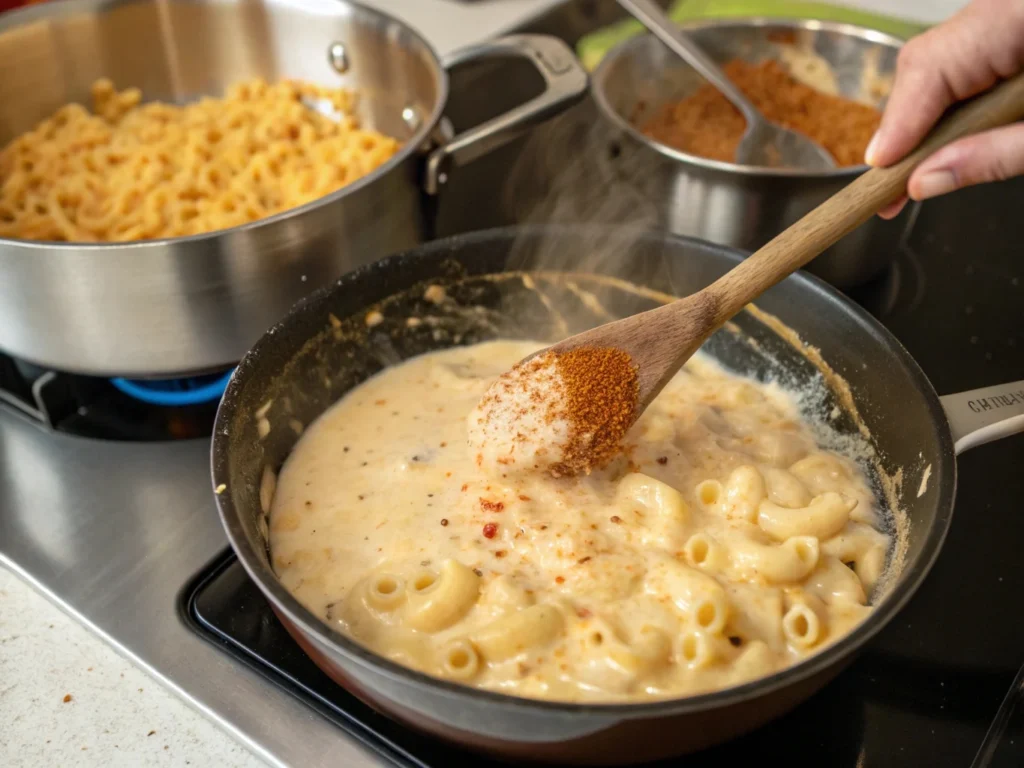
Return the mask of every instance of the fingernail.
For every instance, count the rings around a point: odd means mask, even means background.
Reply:
[[[875,156],[877,152],[877,146],[879,142],[879,132],[876,131],[869,143],[865,151],[865,162],[870,165],[875,165]]]
[[[956,178],[951,170],[943,169],[928,172],[920,177],[914,185],[914,199],[921,200],[945,194],[957,189]]]

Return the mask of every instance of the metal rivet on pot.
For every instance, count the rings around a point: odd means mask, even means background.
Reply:
[[[402,112],[402,119],[411,131],[416,131],[420,126],[420,119],[416,110],[411,107],[405,107]]]
[[[328,61],[332,68],[340,74],[346,73],[349,68],[349,63],[345,47],[341,42],[333,42],[328,49]]]

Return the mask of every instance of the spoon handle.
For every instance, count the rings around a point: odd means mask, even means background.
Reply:
[[[804,265],[872,216],[881,208],[906,192],[907,181],[921,162],[941,148],[964,137],[1024,119],[1024,73],[1020,73],[947,113],[918,147],[902,160],[889,167],[870,169],[759,249],[739,265],[706,289],[714,300],[715,326],[722,324],[765,291]]]
[[[743,115],[749,123],[761,121],[760,114],[742,91],[733,84],[718,65],[697,45],[690,40],[653,0],[618,0],[619,5],[639,21],[664,44],[685,61],[720,92],[728,98]]]

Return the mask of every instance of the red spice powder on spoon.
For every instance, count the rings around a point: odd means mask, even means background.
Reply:
[[[635,419],[639,387],[637,368],[628,353],[616,348],[581,347],[560,352],[546,352],[517,365],[493,384],[470,419],[470,443],[478,452],[478,462],[497,474],[532,470],[547,471],[556,477],[586,474],[605,465],[619,452],[622,439]]]

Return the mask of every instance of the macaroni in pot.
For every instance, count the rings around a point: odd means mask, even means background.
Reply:
[[[109,80],[99,80],[92,86],[93,114],[79,104],[68,104],[0,150],[0,237],[39,241],[118,242],[197,235],[245,224],[315,201],[376,170],[399,150],[399,141],[364,128],[354,116],[354,94],[292,80],[271,85],[258,79],[235,84],[223,99],[205,98],[182,107],[158,102],[142,103],[139,89],[116,90]]]
[[[281,472],[269,519],[273,567],[285,586],[307,607],[383,657],[438,677],[520,696],[566,701],[619,701],[683,696],[739,684],[794,664],[850,631],[871,610],[868,597],[882,574],[889,545],[868,482],[853,461],[818,447],[793,402],[782,390],[727,374],[709,359],[698,355],[673,379],[627,435],[625,455],[587,477],[556,479],[545,473],[489,476],[467,446],[467,417],[493,379],[540,345],[499,340],[423,355],[388,369],[356,388],[308,428]]]

